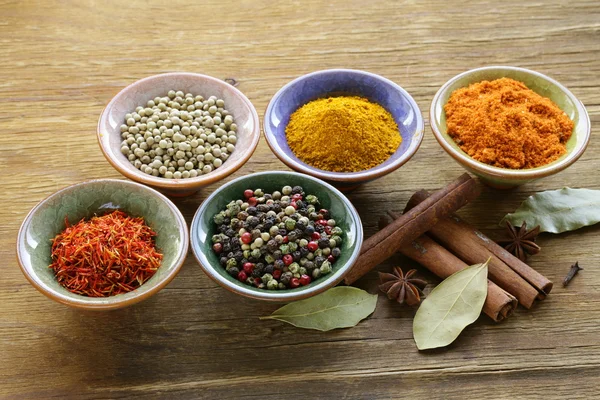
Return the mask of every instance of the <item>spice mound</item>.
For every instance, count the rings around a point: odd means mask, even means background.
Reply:
[[[343,231],[336,223],[327,209],[320,209],[319,199],[314,195],[306,194],[301,186],[284,186],[281,190],[269,194],[260,189],[248,189],[244,191],[243,199],[232,201],[220,212],[213,217],[218,233],[212,236],[213,250],[220,258],[220,264],[231,276],[248,285],[267,290],[289,289],[307,285],[319,278],[332,272],[332,265],[340,256]]]
[[[95,216],[88,221],[83,220],[71,226],[65,218],[66,228],[52,240],[52,263],[49,267],[54,270],[58,282],[70,292],[91,297],[107,297],[132,291],[152,277],[159,267],[163,257],[157,250],[154,243],[155,232],[145,224],[143,218],[133,218],[121,211],[115,211],[103,216]]]
[[[297,109],[291,116],[285,132],[288,144],[295,155],[304,162],[319,169],[336,172],[356,172],[372,168],[386,161],[398,148],[401,142],[401,138],[398,127],[391,114],[382,107],[363,98],[343,96],[314,100]]]
[[[476,160],[497,167],[515,169],[535,168],[551,163],[566,153],[566,143],[571,136],[574,124],[564,112],[548,98],[543,97],[529,89],[522,83],[506,77],[491,81],[482,81],[454,91],[444,107],[447,120],[447,131],[464,152]]]
[[[237,127],[232,116],[225,108],[225,102],[213,95],[207,99],[199,95],[171,90],[163,97],[157,97],[148,101],[146,107],[138,106],[135,110],[125,115],[125,121],[120,128],[122,140],[121,151],[136,168],[149,175],[171,179],[185,179],[207,174],[220,167],[234,150],[237,142]]]

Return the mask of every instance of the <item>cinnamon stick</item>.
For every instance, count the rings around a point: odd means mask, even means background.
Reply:
[[[539,292],[538,299],[544,299],[553,287],[553,283],[547,278],[541,274],[486,236],[474,227],[454,214],[445,219],[453,226],[454,230],[462,232],[469,237],[472,242],[484,247],[507,265],[530,284]],[[407,207],[411,206],[413,202],[423,202],[430,194],[425,191],[419,191],[412,196],[408,203]]]
[[[538,297],[539,291],[530,284],[495,255],[491,254],[487,248],[481,245],[480,240],[474,232],[474,229],[465,229],[463,225],[458,226],[455,220],[449,217],[445,217],[440,219],[438,223],[429,230],[429,234],[435,238],[441,244],[465,262],[469,264],[475,264],[487,259],[491,256],[488,266],[489,276],[491,280],[503,289],[517,298],[519,302],[526,308],[530,308]],[[427,192],[421,191],[412,196],[407,205],[405,210],[410,210],[424,203],[417,201],[425,197],[424,201],[428,201]]]
[[[424,234],[409,244],[402,246],[399,251],[404,255],[417,262],[440,278],[444,279],[456,272],[457,272],[469,266],[454,255],[425,234]],[[499,287],[488,279],[488,293],[482,311],[496,322],[501,321],[511,315],[518,305],[517,299]],[[388,224],[388,219],[380,219],[380,229]],[[400,216],[388,211],[389,216],[394,220]]]
[[[434,193],[424,201],[419,204],[384,228],[363,242],[359,258],[343,280],[347,285],[351,284],[382,262],[393,255],[400,247],[409,243],[430,229],[442,218],[452,213],[479,195],[480,189],[475,180],[467,174],[464,174],[444,188]]]

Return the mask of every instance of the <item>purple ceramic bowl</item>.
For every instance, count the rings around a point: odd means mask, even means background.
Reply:
[[[392,172],[408,161],[418,149],[423,139],[424,124],[419,107],[410,95],[402,88],[390,80],[368,72],[346,69],[330,69],[311,73],[297,78],[280,89],[271,100],[264,115],[263,130],[270,148],[279,159],[292,169],[325,180],[342,190],[350,190],[361,184],[371,181]],[[326,171],[308,165],[295,156],[288,145],[285,132],[291,114],[303,105],[315,99],[337,95],[351,95],[363,97],[384,107],[393,117],[399,128],[399,133],[402,137],[402,142],[398,149],[389,159],[373,168],[359,172],[343,173]]]

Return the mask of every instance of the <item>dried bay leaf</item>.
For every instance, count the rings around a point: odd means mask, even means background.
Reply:
[[[418,309],[413,322],[413,336],[419,350],[429,349],[446,346],[453,342],[465,327],[474,322],[480,316],[487,294],[488,261],[482,264],[477,264],[466,268],[451,275],[434,288]]]
[[[323,331],[327,331],[338,328],[345,328],[354,326],[363,319],[370,315],[375,309],[378,296],[354,287],[344,286],[333,288],[313,297],[287,304],[274,312],[269,316],[261,317],[260,320],[273,319],[289,323],[297,327]]]
[[[514,213],[507,214],[501,222],[508,221],[514,226],[520,226],[524,220],[529,227],[540,226],[540,232],[560,233],[574,230],[600,222],[600,190],[563,188],[559,190],[546,191],[532,195],[522,203]]]

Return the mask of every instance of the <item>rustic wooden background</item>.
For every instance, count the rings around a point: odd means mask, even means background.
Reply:
[[[499,64],[520,66],[543,72],[563,83],[587,106],[593,125],[600,124],[600,4],[596,1],[563,2],[427,1],[230,1],[80,1],[0,1],[0,166],[2,171],[0,201],[0,397],[20,399],[77,397],[82,398],[332,399],[447,398],[591,398],[600,396],[600,282],[599,225],[559,236],[542,235],[542,252],[531,259],[531,265],[558,283],[577,259],[585,269],[566,290],[557,284],[548,299],[529,311],[521,309],[504,323],[495,324],[483,316],[446,350],[418,353],[412,338],[412,311],[380,297],[375,314],[354,328],[325,333],[302,330],[273,321],[257,320],[275,309],[274,305],[248,301],[223,290],[204,275],[190,254],[179,276],[156,297],[128,309],[103,313],[81,313],[48,300],[28,284],[15,262],[15,238],[24,216],[39,201],[63,186],[98,177],[122,178],[104,159],[95,140],[96,121],[105,104],[124,86],[142,77],[169,71],[187,71],[234,78],[262,115],[271,96],[289,80],[315,70],[338,67],[364,69],[390,78],[412,94],[426,117],[433,94],[449,77],[476,66]],[[394,173],[360,188],[349,196],[361,214],[367,235],[374,233],[378,216],[388,209],[401,209],[412,192],[421,188],[434,190],[463,172],[439,146],[427,126],[425,141],[413,160]],[[565,172],[508,192],[485,189],[481,198],[460,213],[495,238],[502,232],[497,222],[531,193],[565,186],[600,189],[600,139],[596,132],[584,157]],[[262,140],[253,158],[233,177],[258,171],[285,169]],[[191,197],[175,200],[189,222],[202,200],[218,185]],[[376,273],[369,273],[357,285],[376,293]],[[399,257],[381,266],[410,265]]]

